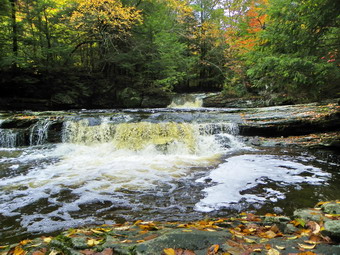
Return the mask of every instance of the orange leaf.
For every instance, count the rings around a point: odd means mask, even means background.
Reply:
[[[215,244],[216,245],[211,245],[213,246],[209,247],[207,255],[212,255],[217,254],[217,253],[219,249],[219,245]]]
[[[24,255],[28,252],[24,250],[19,246],[16,246],[13,252],[13,255]]]

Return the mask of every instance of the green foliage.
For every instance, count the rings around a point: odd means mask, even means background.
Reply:
[[[326,0],[289,1],[281,0],[271,0],[268,10],[269,20],[266,28],[261,34],[262,44],[257,47],[254,51],[248,54],[248,64],[249,68],[247,72],[255,87],[265,90],[268,93],[285,93],[289,96],[298,97],[306,97],[312,99],[316,99],[338,93],[338,85],[340,81],[340,71],[338,67],[340,62],[337,54],[339,50],[339,45],[333,43],[339,40],[339,33],[340,16],[338,11],[340,7],[340,3],[336,1]]]
[[[250,68],[247,73],[254,83],[257,88],[264,89],[269,93],[283,93],[291,96],[306,97],[316,99],[325,93],[331,88],[335,89],[340,78],[340,74],[336,66],[323,62],[322,62],[314,57],[307,57],[303,58],[299,57],[295,57],[285,54],[278,55],[264,56],[256,58],[257,63]]]

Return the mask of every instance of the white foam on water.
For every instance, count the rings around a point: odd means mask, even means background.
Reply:
[[[267,184],[267,180],[272,180],[282,186],[297,185],[307,183],[314,185],[320,185],[326,182],[331,176],[330,174],[322,171],[321,169],[311,166],[278,158],[270,155],[243,155],[229,158],[226,162],[220,165],[209,174],[212,183],[216,184],[203,190],[206,196],[195,205],[195,210],[205,212],[217,210],[221,208],[226,207],[232,203],[237,203],[242,200],[246,202],[263,202],[270,201],[275,202],[279,199],[284,199],[285,195],[281,191],[270,188],[265,188],[261,194],[247,194],[247,190],[255,187],[260,184]],[[204,182],[208,177],[197,180],[197,182]]]
[[[114,137],[110,138],[108,142],[89,141],[80,139],[80,143],[64,143],[48,147],[30,147],[23,151],[20,156],[12,161],[12,169],[16,169],[19,164],[35,164],[30,170],[19,175],[0,178],[0,214],[7,216],[20,216],[21,226],[31,231],[44,227],[44,231],[48,232],[61,227],[64,221],[76,225],[82,220],[71,217],[72,212],[81,211],[81,205],[109,202],[116,205],[131,206],[127,200],[122,199],[115,195],[122,190],[135,191],[139,192],[155,190],[161,186],[168,185],[172,189],[176,188],[174,181],[191,175],[196,167],[210,167],[217,166],[220,162],[220,156],[230,151],[241,148],[242,144],[232,134],[219,134],[219,140],[212,134],[201,134],[195,131],[191,140],[174,139],[160,144],[147,143],[139,150],[127,147],[117,148]],[[48,207],[55,208],[51,212],[27,214],[19,212],[25,207],[40,203],[44,199],[48,201]],[[64,201],[56,199],[63,190],[68,190],[72,197],[70,201]],[[100,129],[106,128],[106,122]],[[87,215],[86,220],[93,219]],[[194,151],[191,146],[195,147]]]

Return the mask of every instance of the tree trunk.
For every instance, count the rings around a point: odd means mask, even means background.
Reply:
[[[11,6],[11,15],[12,33],[12,49],[15,59],[12,64],[13,69],[15,69],[17,68],[17,64],[18,50],[19,49],[18,44],[18,39],[17,22],[16,18],[17,6],[17,0],[10,0]]]

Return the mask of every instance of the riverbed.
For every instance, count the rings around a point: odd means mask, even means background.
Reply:
[[[289,214],[296,208],[312,206],[319,201],[338,199],[340,192],[339,153],[333,150],[311,151],[299,148],[250,146],[240,134],[239,127],[245,121],[243,109],[213,108],[167,108],[163,109],[92,110],[56,112],[1,112],[0,117],[0,215],[0,242],[11,242],[34,236],[59,232],[67,228],[139,220],[172,221],[191,221],[206,217],[222,217],[245,211],[258,213],[267,212]]]

